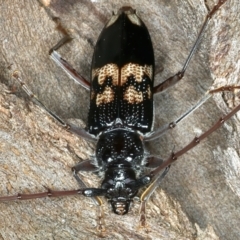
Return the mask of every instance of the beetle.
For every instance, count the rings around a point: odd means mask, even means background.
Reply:
[[[221,1],[209,12],[197,39],[181,71],[154,87],[154,55],[150,36],[146,26],[131,7],[123,7],[108,22],[100,35],[96,45],[92,63],[91,84],[79,74],[57,53],[58,49],[70,39],[68,35],[50,50],[50,56],[70,77],[90,91],[90,106],[87,130],[79,128],[71,124],[65,123],[62,119],[45,107],[43,103],[37,99],[24,83],[17,71],[13,75],[21,84],[24,90],[56,120],[70,131],[86,139],[97,143],[96,147],[95,158],[81,162],[73,168],[73,174],[82,189],[67,191],[48,191],[43,193],[0,197],[0,200],[10,200],[34,198],[47,196],[52,197],[75,194],[80,194],[92,198],[97,205],[101,206],[102,202],[98,196],[105,196],[111,204],[114,213],[121,215],[127,214],[134,197],[142,187],[148,186],[141,196],[142,203],[140,221],[142,226],[145,226],[145,204],[169,169],[170,165],[180,156],[192,148],[218,128],[235,113],[240,110],[239,105],[223,118],[222,118],[206,132],[196,138],[180,151],[174,153],[165,161],[155,156],[149,155],[145,148],[144,142],[156,139],[168,130],[173,128],[208,99],[212,93],[225,90],[221,88],[208,92],[195,106],[171,123],[157,130],[153,130],[154,113],[153,108],[153,95],[162,92],[182,79],[189,62],[197,47],[208,22],[215,13],[225,1]],[[89,171],[96,172],[104,178],[100,188],[87,188],[77,173],[80,171]],[[143,176],[143,170],[147,167],[156,169]],[[104,227],[100,221],[100,228]]]

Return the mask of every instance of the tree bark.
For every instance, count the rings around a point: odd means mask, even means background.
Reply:
[[[79,119],[80,126],[84,127],[87,120],[87,113],[89,105],[89,93],[71,80],[49,59],[48,52],[62,37],[58,31],[52,17],[59,17],[62,23],[74,37],[73,41],[60,49],[61,54],[85,77],[89,79],[92,53],[99,34],[112,11],[117,11],[121,6],[126,5],[125,1],[68,1],[56,0],[42,1],[43,5],[36,1],[0,1],[1,13],[0,84],[0,195],[13,195],[17,193],[31,193],[44,191],[48,188],[55,190],[64,190],[77,189],[78,185],[71,173],[71,168],[81,159],[89,159],[94,153],[94,145],[65,131],[40,108],[30,100],[16,82],[10,77],[13,71],[17,69],[28,86],[47,107],[64,119]],[[138,212],[140,203],[136,201],[127,216],[117,216],[112,213],[106,201],[104,201],[104,208],[108,239],[240,239],[240,197],[239,124],[239,112],[221,128],[202,143],[173,164],[169,173],[149,201],[147,211],[148,222],[150,233],[137,229],[139,216]],[[228,0],[213,18],[209,25],[200,47],[193,58],[183,80],[170,89],[155,97],[155,129],[174,120],[197,102],[211,86],[238,85],[240,70],[239,64],[240,20],[237,15],[240,4],[238,0]],[[0,239],[98,239],[96,232],[97,209],[90,199],[81,196],[6,202],[0,203]],[[207,11],[204,6],[204,1],[153,1],[131,0],[127,5],[131,5],[149,28],[155,50],[156,68],[155,83],[159,83],[180,70],[196,38]],[[181,149],[197,135],[206,130],[223,115],[230,111],[233,104],[232,94],[217,94],[173,130],[147,146],[150,152],[158,155],[165,159],[174,151]],[[86,173],[83,178],[89,186],[98,187],[101,180],[95,175]],[[208,1],[211,8],[215,1]],[[10,88],[15,94],[6,93]]]

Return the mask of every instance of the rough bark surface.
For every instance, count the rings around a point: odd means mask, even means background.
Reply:
[[[112,12],[124,5],[130,5],[138,10],[139,14],[148,27],[154,44],[156,63],[156,84],[180,70],[193,43],[206,13],[203,1],[179,0],[155,1],[132,0],[72,1],[55,0],[43,1],[47,8],[40,5],[38,1],[0,0],[0,41],[0,195],[12,195],[19,192],[24,193],[45,191],[46,187],[57,190],[77,189],[78,185],[71,175],[71,169],[81,158],[85,160],[94,154],[94,145],[65,131],[41,109],[29,100],[19,86],[10,76],[13,71],[18,69],[29,87],[50,109],[65,119],[80,119],[79,125],[84,126],[86,122],[89,98],[89,93],[69,79],[49,58],[48,51],[62,36],[56,29],[52,17],[59,17],[63,25],[74,35],[74,40],[59,51],[87,79],[90,72],[91,58],[98,35]],[[131,212],[125,216],[115,216],[105,201],[104,207],[107,230],[107,239],[222,239],[227,240],[240,239],[240,193],[239,124],[240,114],[238,113],[220,129],[193,150],[186,154],[175,163],[157,191],[149,201],[147,210],[149,233],[137,229],[139,202],[135,202]],[[202,42],[187,71],[184,79],[178,85],[155,97],[156,118],[155,128],[172,121],[200,99],[209,87],[233,84],[239,84],[240,58],[240,20],[239,16],[240,4],[239,0],[228,0],[210,23]],[[43,199],[0,203],[0,239],[98,239],[96,232],[96,208],[88,198],[77,196],[52,199],[47,198]],[[178,150],[191,140],[196,135],[206,130],[225,113],[229,112],[232,104],[231,94],[217,94],[175,129],[148,146],[149,151],[164,158],[168,157],[172,150]],[[89,174],[84,174],[86,182],[92,186],[99,186],[99,178]],[[9,89],[14,90],[16,94],[6,94]],[[213,6],[214,1],[209,1],[209,6]]]

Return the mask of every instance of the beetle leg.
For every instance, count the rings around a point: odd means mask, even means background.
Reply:
[[[97,169],[91,162],[91,160],[88,160],[81,162],[76,165],[73,167],[72,168],[73,175],[74,177],[77,181],[80,186],[81,187],[87,188],[86,187],[86,185],[79,176],[78,173],[79,171],[83,171],[92,172],[96,171]]]
[[[81,188],[87,188],[86,184],[84,182],[79,176],[77,173],[80,171],[84,171],[93,172],[97,170],[97,169],[91,162],[91,160],[87,160],[82,162],[81,162],[76,165],[72,168],[74,178],[76,179]],[[104,237],[105,236],[106,228],[105,229],[104,213],[102,207],[103,204],[101,198],[97,196],[93,196],[95,197],[91,197],[91,198],[94,203],[99,209],[98,219],[98,223],[97,230],[100,236]]]
[[[158,138],[168,131],[176,127],[177,123],[178,124],[192,113],[197,109],[205,102],[215,93],[221,92],[225,91],[234,92],[235,89],[240,89],[240,86],[223,86],[225,87],[221,87],[211,90],[207,91],[205,95],[192,107],[186,112],[179,117],[179,118],[172,122],[162,127],[151,132],[145,136],[144,137],[144,141],[151,141]]]
[[[73,38],[69,35],[66,33],[64,33],[65,36],[61,39],[60,39],[58,43],[52,47],[49,51],[49,55],[50,54],[54,51],[56,51],[64,45],[73,40]]]
[[[81,188],[87,188],[87,187],[83,180],[79,177],[78,172],[81,171],[85,171],[92,172],[96,171],[96,167],[93,165],[92,165],[90,160],[86,160],[86,161],[81,162],[73,167],[72,170],[74,178],[76,179],[78,183]],[[94,197],[92,197],[93,202],[98,206],[101,206],[102,204],[102,202],[100,198],[96,196]]]
[[[163,159],[153,156],[149,156],[148,158],[147,156],[147,164],[145,166],[148,168],[155,168],[159,166],[163,163]]]
[[[198,108],[206,101],[212,96],[208,90],[202,99],[201,99],[192,107],[186,112],[179,117],[174,121],[170,123],[165,125],[162,127],[155,130],[151,132],[145,136],[144,137],[144,141],[151,141],[156,139],[160,137],[169,130],[170,130],[176,127],[177,123],[178,124],[184,119],[192,113]]]
[[[157,93],[161,92],[170,87],[174,85],[182,79],[188,66],[191,59],[199,45],[202,38],[205,30],[210,20],[213,16],[218,10],[227,0],[219,0],[217,4],[215,5],[211,11],[209,11],[209,7],[206,5],[206,1],[205,4],[205,5],[208,11],[208,13],[205,18],[205,20],[200,31],[196,40],[185,62],[181,71],[180,71],[176,74],[170,77],[164,81],[153,88],[153,93]]]
[[[140,227],[146,228],[147,227],[146,220],[146,205],[147,201],[151,196],[155,190],[159,185],[162,180],[166,175],[168,172],[170,168],[170,165],[168,165],[162,173],[152,182],[142,194],[140,198],[141,202],[140,213],[140,217],[139,221]]]
[[[140,226],[142,227],[146,227],[146,218],[145,214],[146,202],[158,186],[160,182],[165,176],[167,173],[169,169],[171,164],[176,161],[179,157],[187,152],[193,148],[206,138],[212,133],[214,132],[224,124],[224,122],[228,120],[239,111],[240,111],[240,103],[238,106],[233,109],[227,114],[219,119],[215,124],[202,134],[198,137],[195,137],[191,142],[181,149],[175,153],[172,152],[171,156],[155,169],[148,174],[142,177],[142,179],[148,179],[153,182],[148,186],[148,187],[143,193],[141,196],[140,221]],[[159,159],[159,163],[163,162],[161,161],[163,160]],[[150,157],[150,161],[151,159],[156,157]],[[161,171],[165,168],[164,172]],[[216,89],[212,91],[217,91]]]
[[[66,72],[68,76],[83,87],[88,90],[90,90],[90,82],[87,80],[76,71],[67,61],[62,58],[60,54],[59,54],[54,50],[50,50],[50,56],[58,66],[59,66]]]
[[[59,66],[66,72],[68,76],[83,87],[88,90],[90,90],[90,82],[87,80],[82,76],[65,60],[59,55],[56,51],[64,45],[69,42],[73,39],[69,34],[67,30],[63,27],[59,18],[53,18],[57,25],[57,30],[61,32],[64,36],[55,46],[50,49],[49,54],[50,56],[58,66]]]
[[[84,181],[79,177],[77,173],[74,169],[73,167],[73,175],[74,177],[77,181],[81,188],[88,188]],[[101,198],[97,196],[91,197],[92,201],[93,199],[94,204],[95,204],[101,208],[102,204],[103,204]],[[102,217],[103,219],[103,216]]]
[[[81,171],[93,172],[99,169],[97,167],[93,165],[91,160],[87,160],[82,162],[81,162],[76,165],[72,168],[72,171],[75,171],[77,174],[80,170]]]
[[[22,88],[31,99],[32,99],[41,107],[50,115],[59,123],[65,128],[69,131],[73,133],[90,141],[96,141],[96,137],[95,136],[88,133],[88,132],[81,128],[74,126],[76,125],[70,124],[69,124],[64,121],[58,116],[46,107],[33,93],[24,82],[20,76],[18,71],[15,71],[12,76],[18,81],[20,82]]]
[[[206,131],[199,136],[200,137],[195,137],[191,142],[181,149],[175,153],[172,153],[170,157],[166,160],[158,167],[154,170],[149,173],[149,174],[144,176],[144,178],[149,178],[152,180],[158,179],[158,176],[163,169],[170,165],[174,162],[181,156],[193,148],[197,145],[203,140],[209,136],[210,134],[214,132],[219,128],[228,120],[239,111],[240,111],[240,103],[238,106],[233,109],[227,114],[219,119],[215,124]]]

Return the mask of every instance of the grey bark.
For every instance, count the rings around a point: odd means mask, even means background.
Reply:
[[[11,79],[11,72],[18,69],[29,87],[50,109],[65,119],[80,119],[79,124],[84,127],[87,117],[89,94],[71,80],[49,59],[48,50],[61,38],[61,34],[55,29],[55,24],[50,16],[60,17],[62,22],[72,33],[74,40],[59,51],[84,77],[89,78],[92,54],[97,37],[113,10],[117,10],[124,5],[130,5],[138,10],[138,14],[148,26],[154,44],[156,63],[156,84],[180,70],[193,43],[206,13],[203,1],[141,1],[44,1],[45,4],[51,3],[46,10],[36,1],[10,1],[0,0],[0,23],[1,27],[0,72],[0,195],[12,195],[19,192],[24,193],[45,191],[46,187],[56,190],[78,189],[78,185],[71,175],[71,168],[79,161],[78,157],[87,159],[94,154],[94,145],[65,131],[42,110],[28,99],[17,83]],[[240,209],[239,196],[240,191],[239,132],[239,112],[219,130],[198,146],[173,164],[169,173],[148,203],[147,214],[150,233],[137,229],[139,202],[135,202],[132,210],[127,216],[115,216],[105,201],[104,208],[108,239],[240,239]],[[239,64],[240,20],[238,16],[240,5],[238,0],[229,0],[216,15],[209,25],[200,47],[194,57],[183,80],[176,86],[155,97],[156,118],[155,128],[172,121],[200,99],[210,86],[220,86],[239,83]],[[88,198],[77,196],[52,199],[43,199],[0,203],[0,239],[98,239],[96,232],[96,208]],[[190,141],[196,135],[206,130],[224,114],[230,111],[232,103],[232,94],[217,94],[175,129],[148,146],[150,152],[167,159],[173,149],[178,150]],[[84,174],[84,178],[88,184],[95,187],[99,185],[99,178],[90,174]],[[17,90],[15,94],[6,94],[9,89]],[[213,1],[208,2],[212,7]]]

